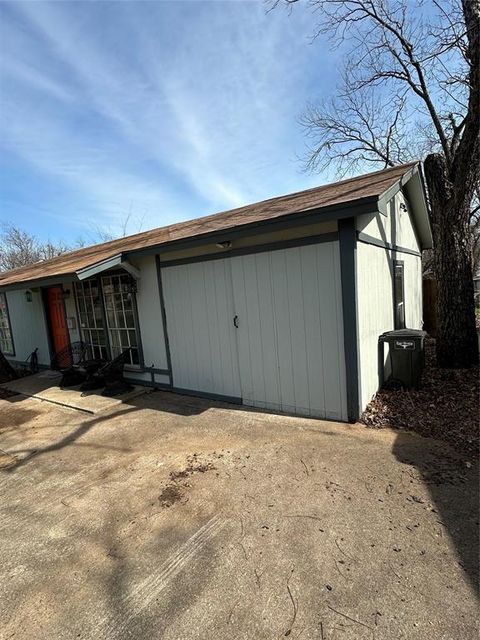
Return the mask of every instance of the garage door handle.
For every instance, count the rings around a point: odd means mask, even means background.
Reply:
[[[236,329],[237,328],[239,327],[238,322],[238,315],[235,315],[233,321],[233,323]]]

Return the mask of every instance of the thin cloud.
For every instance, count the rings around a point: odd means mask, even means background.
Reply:
[[[313,52],[306,42],[311,28],[306,14],[298,12],[291,18],[280,12],[266,16],[262,3],[20,3],[8,6],[2,28],[7,34],[7,53],[1,64],[3,93],[1,139],[5,149],[25,163],[53,178],[92,209],[92,215],[106,225],[120,224],[126,210],[141,210],[147,227],[234,206],[312,184],[314,179],[300,175],[294,157],[303,142],[295,121],[319,73],[309,61]],[[72,217],[72,224],[85,224],[85,216]]]

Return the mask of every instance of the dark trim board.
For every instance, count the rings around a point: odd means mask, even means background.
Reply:
[[[339,222],[340,261],[343,316],[344,344],[346,377],[347,413],[349,422],[357,422],[359,415],[359,386],[358,363],[357,316],[356,275],[356,229],[355,218],[349,218]]]
[[[409,254],[417,257],[421,257],[421,253],[417,251],[394,244],[389,243],[382,240],[369,235],[362,232],[357,231],[357,240],[362,243],[371,245],[376,246],[380,248],[387,249],[391,250],[395,252]]]
[[[163,328],[167,362],[167,367],[168,371],[166,375],[169,375],[170,381],[170,385],[173,385],[173,374],[171,358],[169,338],[168,336],[167,321],[165,306],[165,301],[163,289],[161,270],[160,257],[156,254],[155,259],[157,275],[157,279],[160,301],[162,322]]]
[[[338,240],[338,232],[329,232],[327,233],[301,237],[258,245],[247,246],[215,253],[188,257],[169,261],[162,261],[160,254],[160,266],[163,268],[201,262],[209,261],[259,253],[315,244],[326,242],[332,242]]]
[[[75,273],[66,273],[48,277],[40,278],[4,285],[0,285],[0,291],[29,290],[33,291],[40,288],[48,288],[56,286],[61,286],[64,281],[72,282],[78,279]]]

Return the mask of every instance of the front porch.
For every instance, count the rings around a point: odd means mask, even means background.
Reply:
[[[59,387],[62,375],[59,371],[45,370],[38,373],[20,378],[0,385],[0,387],[21,395],[64,407],[75,409],[82,412],[93,415],[107,411],[138,396],[151,391],[147,386],[135,386],[127,392],[114,397],[105,397],[101,395],[101,389],[97,392],[81,392],[79,386],[68,388]]]

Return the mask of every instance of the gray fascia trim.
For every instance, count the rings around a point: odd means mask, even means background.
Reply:
[[[359,417],[359,392],[358,359],[357,316],[356,281],[356,227],[354,217],[339,222],[339,234],[340,256],[342,298],[343,317],[344,347],[346,377],[347,411],[349,422],[356,422]]]
[[[77,271],[76,274],[79,280],[84,280],[97,275],[102,272],[107,270],[113,267],[121,265],[122,261],[122,256],[123,255],[119,254],[114,256],[86,267]]]
[[[219,241],[231,240],[249,236],[308,225],[320,222],[327,222],[374,212],[378,210],[378,198],[374,196],[329,207],[325,207],[289,214],[275,218],[234,227],[197,235],[191,238],[185,238],[153,245],[140,249],[123,252],[125,256],[150,255],[192,248],[203,245],[215,243]]]
[[[367,244],[379,247],[380,248],[391,250],[398,253],[403,253],[411,255],[418,257],[421,257],[421,255],[418,251],[412,250],[408,248],[397,245],[393,245],[382,240],[369,235],[362,232],[357,231],[357,237],[358,241]]]
[[[421,240],[421,249],[430,249],[433,245],[433,239],[431,225],[431,215],[427,197],[427,192],[422,168],[419,166],[417,172],[412,176],[412,180],[404,185],[409,200],[412,206],[412,212],[418,234]],[[415,213],[419,208],[423,208],[424,214],[417,220]],[[413,205],[416,199],[417,205],[415,209]]]
[[[162,268],[222,259],[284,249],[327,242],[333,242],[338,240],[338,232],[329,232],[322,234],[302,237],[259,245],[254,245],[215,253],[189,257],[168,261],[162,261],[160,256],[160,264]]]
[[[387,206],[388,202],[399,192],[402,190],[404,185],[412,178],[414,174],[417,169],[417,165],[413,166],[406,173],[402,175],[400,179],[396,182],[384,192],[381,195],[378,200],[379,211],[386,216],[388,215]]]
[[[388,211],[387,209],[388,203],[401,189],[401,185],[400,181],[398,181],[383,193],[380,197],[378,201],[378,209],[383,216],[388,217]]]
[[[412,228],[418,247],[420,248],[422,247],[422,243],[419,236],[416,223],[414,219],[413,211],[413,207],[406,189],[402,187],[401,192],[404,198],[407,205],[407,211]]]
[[[8,285],[0,285],[0,291],[29,290],[39,289],[39,288],[55,286],[62,286],[62,284],[65,280],[70,281],[74,281],[77,279],[76,274],[72,273],[63,274],[49,277],[15,283]]]
[[[121,260],[120,266],[131,275],[134,279],[139,280],[141,277],[141,271],[137,268],[132,265],[128,260],[124,259]]]
[[[155,259],[157,274],[157,278],[161,311],[162,322],[163,328],[167,362],[168,373],[170,380],[170,384],[173,385],[173,374],[169,341],[168,333],[166,312],[161,271],[160,258],[156,254]]]

